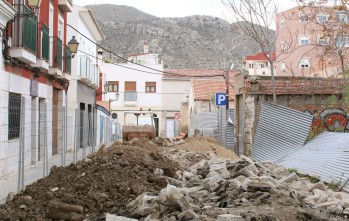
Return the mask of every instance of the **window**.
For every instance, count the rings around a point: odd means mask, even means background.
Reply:
[[[8,139],[10,140],[19,138],[20,134],[20,120],[21,114],[20,116],[21,108],[21,95],[12,93],[9,93],[9,99],[8,118]]]
[[[310,20],[309,19],[308,15],[304,14],[305,13],[300,13],[299,18],[301,22],[305,22]]]
[[[281,49],[281,51],[284,51],[286,47],[286,43],[285,40],[282,40],[280,45]]]
[[[117,81],[108,81],[109,89],[108,87],[108,92],[118,92],[119,90],[119,82]]]
[[[125,82],[125,98],[124,96],[125,101],[135,101],[137,100],[136,83],[137,82]]]
[[[283,61],[283,63],[281,63],[281,69],[282,71],[286,71],[286,65]]]
[[[304,36],[301,36],[300,39],[300,45],[308,45],[309,44],[309,40],[308,37]]]
[[[337,15],[337,19],[341,22],[344,23],[348,23],[349,22],[348,17],[348,15],[343,12],[342,13],[338,13]]]
[[[264,68],[265,66],[265,64],[260,64],[260,68]]]
[[[336,46],[339,47],[349,47],[349,36],[337,36],[336,41]]]
[[[285,28],[285,18],[282,18],[280,22],[280,27]]]
[[[329,44],[329,39],[325,37],[319,36],[318,35],[317,40],[318,45],[325,46]]]
[[[300,59],[299,67],[302,68],[309,68],[310,66],[310,62],[309,58],[304,58]]]
[[[254,66],[253,62],[249,62],[248,65],[249,65],[249,69],[253,69],[254,67]]]
[[[327,15],[325,14],[318,14],[316,18],[317,22],[321,24],[328,22],[327,21]]]
[[[155,93],[156,91],[156,82],[147,82],[145,83],[146,85],[145,84],[146,89],[145,92],[148,93]]]

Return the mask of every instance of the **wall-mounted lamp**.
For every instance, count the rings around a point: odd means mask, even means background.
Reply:
[[[31,9],[34,10],[30,13],[21,14],[22,10],[21,10],[18,8],[17,7],[18,12],[14,17],[14,18],[8,21],[7,24],[7,25],[12,22],[13,22],[18,19],[20,18],[27,17],[35,16],[35,10],[38,10],[36,9],[40,8],[41,2],[43,0],[28,0],[28,4]]]
[[[40,7],[42,0],[28,0],[28,4],[30,8],[34,9],[38,9]]]
[[[118,100],[120,96],[119,92],[116,92],[115,95],[115,99],[109,99],[109,103],[110,102],[118,101]]]
[[[104,92],[107,93],[109,88],[108,80],[107,82],[106,80],[103,86]]]
[[[72,38],[68,43],[69,51],[70,49],[71,58],[75,58],[74,57],[78,50],[79,43],[75,38],[75,36],[72,36]]]

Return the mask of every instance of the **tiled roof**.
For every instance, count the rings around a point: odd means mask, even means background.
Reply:
[[[224,79],[192,79],[192,84],[194,92],[194,99],[199,100],[209,100],[213,98],[214,100],[215,93],[218,92],[225,93],[226,91],[226,84]],[[234,100],[234,90],[235,89],[230,86],[229,91],[230,100]],[[234,81],[232,80],[230,81],[231,85],[234,85]]]
[[[165,69],[164,72],[169,72],[164,74],[164,78],[171,78],[178,79],[176,78],[185,79],[189,79],[194,78],[200,76],[217,76],[215,77],[210,77],[213,78],[221,79],[224,74],[224,71],[226,70],[216,70],[196,69],[185,69],[181,70],[169,69]],[[235,71],[230,71],[230,73],[234,74],[237,72]]]
[[[111,110],[109,110],[110,108],[109,104],[110,105],[109,101],[96,101],[96,104],[103,107],[104,108],[109,111]]]
[[[341,94],[346,86],[349,85],[349,81],[334,79],[296,79],[294,80],[279,80],[274,83],[276,83],[275,88],[276,94]],[[250,89],[251,94],[272,94],[272,84],[271,80],[258,80],[258,84],[259,88],[254,87],[254,84],[251,84]]]
[[[255,55],[250,55],[245,57],[245,60],[258,61],[268,61],[268,60],[264,53],[258,53]],[[276,54],[274,51],[272,54],[273,57],[273,61],[277,60],[276,59]],[[266,54],[269,55],[269,53]]]

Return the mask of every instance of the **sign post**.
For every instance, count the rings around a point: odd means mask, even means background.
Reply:
[[[216,98],[215,100],[216,106],[226,106],[227,104],[227,97],[225,93],[216,93]]]

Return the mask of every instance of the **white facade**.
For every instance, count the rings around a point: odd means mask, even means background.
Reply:
[[[72,39],[73,35],[79,43],[78,51],[71,60],[71,78],[68,91],[68,120],[69,118],[68,127],[68,134],[74,134],[74,128],[73,124],[79,124],[79,128],[85,128],[79,132],[85,135],[85,130],[90,131],[87,133],[92,133],[91,125],[96,125],[95,119],[96,111],[96,94],[95,90],[99,87],[99,75],[97,55],[97,43],[103,40],[103,36],[90,10],[80,6],[74,5],[71,13],[68,13],[67,19],[69,24],[79,31],[77,31],[69,26],[67,28],[67,39]],[[74,144],[73,136],[68,136],[68,149],[72,149]],[[78,113],[82,115],[86,114],[87,120],[83,117],[76,121],[75,117]]]
[[[164,111],[162,116],[163,122],[161,134],[166,137],[170,138],[174,136],[178,136],[181,131],[181,127],[184,128],[188,126],[188,117],[181,111],[182,105],[188,102],[189,100],[190,78],[183,78],[167,77],[163,77],[163,101],[162,106]],[[176,114],[180,113],[179,117],[176,118]]]
[[[74,5],[72,12],[68,14],[68,24],[72,26],[80,32],[80,33],[68,26],[67,29],[67,39],[72,39],[73,35],[79,43],[79,50],[71,61],[71,71],[72,79],[70,83],[68,92],[69,98],[68,102],[70,107],[74,106],[74,107],[78,108],[80,102],[91,102],[95,103],[94,91],[99,87],[99,73],[97,65],[97,48],[96,43],[102,41],[104,37],[103,36],[95,22],[90,10],[76,5]]]
[[[108,63],[103,63],[100,65],[100,69],[103,75],[103,79],[102,84],[104,85],[106,81],[110,86],[112,82],[118,85],[117,91],[113,89],[108,91],[108,93],[102,96],[103,101],[110,101],[110,109],[111,114],[116,113],[118,116],[118,120],[121,125],[128,124],[137,125],[136,118],[128,115],[126,120],[124,117],[124,111],[141,110],[147,111],[150,110],[156,113],[155,118],[160,118],[162,113],[162,93],[163,89],[162,82],[162,77],[163,65],[153,62],[142,64],[146,66],[160,71],[161,72],[154,71],[144,67],[134,64],[120,64],[116,65]],[[162,125],[159,121],[158,131],[162,130]],[[120,95],[117,101],[115,98],[116,92]],[[150,90],[150,89],[146,87],[150,85],[155,88]],[[131,85],[131,89],[126,88],[126,84]]]

